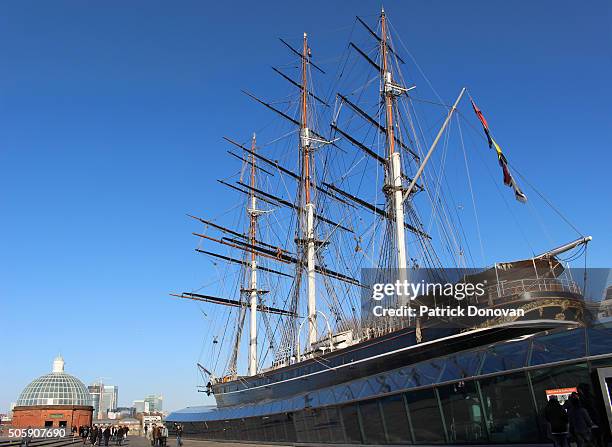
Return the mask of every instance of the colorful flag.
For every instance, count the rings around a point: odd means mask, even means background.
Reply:
[[[491,135],[487,121],[481,111],[476,105],[472,99],[471,101],[474,111],[481,123],[484,131],[487,138],[489,147],[495,149],[498,157],[498,161],[501,167],[502,167],[504,184],[513,188],[517,200],[523,203],[527,202],[527,197],[521,190],[509,170],[507,160],[500,147]]]
[[[493,146],[493,140],[490,134],[487,121],[481,111],[476,105],[472,99],[471,101],[474,111],[479,119],[482,125],[488,141],[489,147],[492,148]]]

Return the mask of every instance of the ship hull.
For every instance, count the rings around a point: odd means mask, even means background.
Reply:
[[[412,326],[370,339],[360,343],[288,366],[272,370],[250,377],[241,377],[214,385],[213,390],[217,405],[221,408],[239,405],[257,404],[263,401],[286,399],[301,393],[309,392],[434,358],[482,345],[508,339],[567,324],[584,324],[590,319],[582,298],[576,295],[556,291],[531,293],[510,298],[502,304],[490,308],[520,308],[526,311],[524,316],[507,320],[467,317],[455,320],[452,327],[440,326],[440,320],[436,317],[422,320],[422,342],[417,344],[415,330]],[[461,329],[471,326],[473,330]]]
[[[290,397],[282,398],[287,393],[267,394],[255,403],[215,408],[192,407],[172,413],[166,420],[170,428],[176,423],[183,424],[185,436],[203,439],[218,439],[251,442],[279,442],[363,444],[437,444],[549,442],[541,412],[546,402],[547,390],[588,385],[598,405],[603,402],[596,376],[598,370],[612,366],[612,347],[609,343],[612,332],[612,323],[598,324],[588,327],[556,323],[557,329],[530,326],[522,323],[443,338],[421,352],[398,349],[388,355],[364,359],[363,366],[342,368],[329,374],[341,375],[342,381],[335,384],[307,378],[297,381]]]

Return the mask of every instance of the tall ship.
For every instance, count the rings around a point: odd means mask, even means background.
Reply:
[[[186,437],[251,442],[325,444],[439,444],[549,442],[542,410],[550,396],[579,392],[595,401],[602,429],[607,431],[612,417],[608,387],[612,385],[612,325],[585,296],[586,279],[568,264],[584,255],[591,238],[568,225],[576,235],[522,259],[498,258],[487,265],[475,184],[490,180],[506,212],[534,206],[519,184],[528,181],[511,165],[472,92],[462,87],[451,101],[444,101],[435,91],[383,11],[369,19],[357,16],[342,56],[319,62],[305,32],[299,42],[279,39],[290,62],[273,68],[286,96],[270,100],[248,90],[243,93],[270,113],[272,121],[247,138],[224,137],[229,157],[236,161],[237,171],[218,180],[227,208],[212,216],[191,216],[201,227],[192,233],[198,238],[197,252],[210,260],[218,277],[191,292],[175,293],[172,297],[199,302],[207,328],[198,368],[204,380],[198,390],[214,398],[216,405],[190,407],[171,413],[165,421],[171,429],[181,424]],[[450,295],[438,289],[401,290],[401,284],[452,285]],[[527,227],[535,222],[521,217],[500,224],[499,238],[505,238],[504,225]],[[559,219],[569,222],[537,189],[528,184]],[[472,309],[473,313],[444,314],[444,309]],[[464,295],[469,286],[481,293]],[[485,213],[502,212],[487,205]]]

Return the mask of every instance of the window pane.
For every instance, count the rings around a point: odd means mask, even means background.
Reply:
[[[534,338],[530,365],[536,365],[582,357],[586,356],[585,337],[584,329],[580,328],[550,334],[540,337]]]
[[[434,384],[438,382],[440,375],[442,371],[442,366],[436,361],[428,361],[416,365],[413,369],[413,375],[411,379],[414,383],[414,386],[422,386],[430,384]]]
[[[319,442],[319,438],[320,434],[317,428],[316,414],[317,410],[306,409],[302,412],[304,421],[304,431],[303,436],[306,442]]]
[[[596,325],[587,329],[589,348],[589,355],[597,355],[611,353],[612,351],[612,343],[609,342],[612,340],[612,322],[608,322],[608,323]]]
[[[438,390],[450,442],[481,442],[487,440],[485,423],[478,393],[475,382],[459,382],[446,386],[440,387]]]
[[[440,382],[448,381],[470,377],[476,375],[481,362],[482,356],[482,352],[467,352],[447,357],[449,358],[444,359],[444,370],[440,379]]]
[[[406,393],[405,396],[407,401],[415,439],[417,443],[445,443],[444,427],[442,421],[437,399],[433,389],[424,389],[426,390],[413,391]]]
[[[294,413],[290,412],[286,414],[287,418],[287,421],[285,427],[286,427],[286,431],[287,441],[292,442],[296,442],[297,440],[294,422]]]
[[[407,443],[412,443],[409,423],[403,398],[401,394],[398,395],[388,396],[380,399],[384,419],[387,432],[388,442],[392,444]]]
[[[307,434],[305,433],[305,429],[303,411],[299,411],[294,413],[294,421],[295,425],[296,437],[298,442],[307,442]]]
[[[586,363],[575,365],[565,365],[531,371],[530,375],[537,406],[540,416],[540,423],[541,433],[544,439],[547,437],[546,428],[546,424],[544,420],[543,411],[544,407],[547,403],[546,390],[551,389],[581,387],[582,389],[586,383],[590,395],[593,389],[588,371],[588,367]]]
[[[358,403],[361,415],[361,420],[363,428],[363,432],[365,437],[365,443],[372,444],[384,444],[386,441],[379,406],[376,399]]]
[[[329,422],[327,416],[327,412],[325,408],[318,408],[313,411],[314,429],[318,434],[318,442],[327,443],[331,442],[331,434],[329,428]]]
[[[484,361],[481,370],[481,374],[486,374],[524,367],[526,364],[526,359],[529,345],[529,341],[522,341],[520,342],[506,343],[494,346],[486,351]]]
[[[360,427],[358,414],[357,410],[357,406],[353,404],[349,404],[341,407],[341,412],[345,433],[345,437],[348,442],[358,443],[362,443],[361,431]]]
[[[338,408],[334,407],[329,407],[324,410],[327,412],[328,424],[330,435],[330,442],[341,443],[345,443],[344,434],[341,422]]]
[[[479,380],[482,395],[484,412],[489,430],[490,441],[494,443],[537,442],[539,438],[535,412],[525,373],[517,373]]]

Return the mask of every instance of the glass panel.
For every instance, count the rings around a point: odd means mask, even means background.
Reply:
[[[378,402],[376,399],[371,400],[359,403],[359,409],[361,417],[361,421],[365,438],[365,443],[370,444],[383,444],[386,442],[383,424]]]
[[[612,340],[612,322],[608,322],[608,323],[596,325],[587,329],[589,348],[589,355],[596,355],[612,353],[612,343],[609,342]]]
[[[268,416],[264,416],[260,418],[260,422],[262,425],[264,436],[263,440],[268,441],[268,442],[273,440],[274,436],[274,429],[273,427],[275,423],[273,417]]]
[[[546,390],[565,388],[579,388],[584,391],[585,396],[589,396],[593,401],[592,387],[587,364],[582,363],[580,364],[556,366],[549,368],[538,369],[529,373],[540,417],[540,425],[542,438],[547,439],[546,424],[543,411],[547,403]],[[559,402],[564,403],[562,397]]]
[[[363,379],[359,380],[357,380],[350,383],[347,386],[350,390],[351,395],[353,399],[357,399],[360,395],[360,394],[363,389],[367,384],[367,380]]]
[[[433,389],[424,389],[426,390],[412,391],[405,394],[408,405],[410,418],[416,443],[433,443],[437,444],[445,442],[444,427],[442,421],[437,399]]]
[[[370,384],[374,391],[375,395],[379,394],[388,393],[394,388],[393,382],[389,380],[386,374],[381,374],[371,378],[368,380]]]
[[[330,435],[330,442],[339,443],[345,443],[344,433],[340,417],[339,411],[337,407],[327,407],[326,410],[328,419],[328,423]]]
[[[449,357],[444,360],[445,364],[444,370],[440,379],[441,382],[470,377],[476,375],[481,362],[482,356],[482,352],[467,352]]]
[[[321,442],[325,437],[324,433],[320,433],[319,421],[317,421],[319,410],[315,409],[307,409],[303,411],[305,435],[306,439],[310,442]]]
[[[412,439],[410,431],[409,421],[407,415],[404,401],[402,393],[397,395],[387,396],[380,399],[381,406],[387,434],[387,441],[391,444],[400,444],[412,443]]]
[[[408,381],[413,371],[409,368],[402,368],[402,369],[391,371],[387,373],[387,378],[386,380],[391,389],[389,390],[392,391],[402,389],[408,387]]]
[[[343,401],[347,401],[355,399],[355,395],[353,393],[351,389],[348,385],[343,385],[334,389],[334,393],[338,401],[342,402]]]
[[[487,441],[485,422],[478,393],[475,382],[460,382],[438,388],[441,405],[445,419],[450,443],[466,443]]]
[[[309,393],[305,395],[304,396],[304,408],[316,407],[320,405],[319,404],[318,393],[314,392],[316,393]]]
[[[561,332],[553,333],[540,337],[534,338],[530,365],[536,365],[583,357],[586,355],[585,336],[584,329],[580,328]]]
[[[441,374],[443,368],[438,362],[428,361],[416,365],[413,370],[413,374],[411,378],[411,382],[413,382],[416,387],[437,383]]]
[[[296,442],[297,440],[296,432],[295,428],[294,419],[294,413],[290,412],[288,413],[287,414],[287,422],[285,426],[286,429],[287,441],[292,442]]]
[[[358,413],[357,406],[354,404],[350,404],[341,407],[341,414],[344,427],[344,431],[345,437],[347,442],[352,443],[362,443],[362,439]]]
[[[336,403],[335,397],[332,388],[328,388],[322,390],[318,392],[318,395],[319,405],[327,405]]]
[[[331,434],[329,428],[329,422],[327,416],[327,412],[325,408],[320,408],[313,410],[314,429],[318,434],[318,442],[325,443],[329,443],[331,440]]]
[[[482,397],[482,402],[489,432],[490,441],[494,443],[539,442],[535,409],[525,373],[516,373],[479,380]]]
[[[485,358],[480,373],[485,374],[503,371],[525,367],[529,344],[527,340],[519,342],[508,343],[492,346],[485,354]]]
[[[308,439],[305,426],[304,417],[304,411],[294,412],[294,421],[295,425],[296,437],[298,442],[307,442]]]

